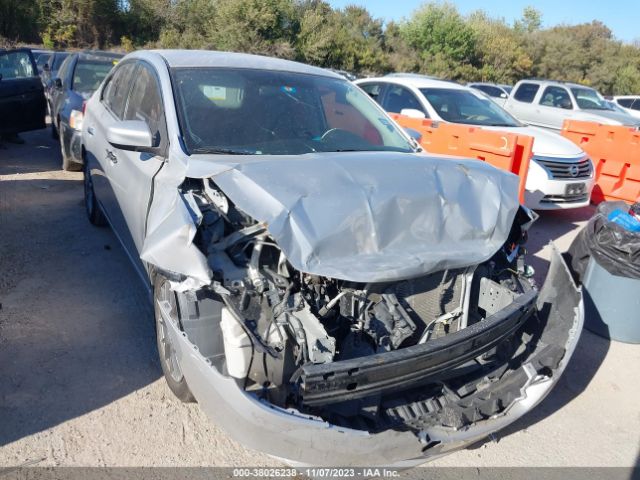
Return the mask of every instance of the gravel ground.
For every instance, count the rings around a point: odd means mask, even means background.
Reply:
[[[26,145],[0,145],[0,466],[278,466],[277,460],[244,448],[206,419],[196,404],[181,404],[166,387],[158,364],[152,316],[147,293],[109,228],[92,228],[84,216],[81,174],[61,172],[59,147],[46,130],[23,135]],[[585,330],[567,371],[553,392],[537,408],[492,441],[429,463],[438,466],[640,466],[640,346],[607,341]],[[538,280],[546,275],[549,239],[555,241],[563,252],[594,210],[587,208],[574,211],[543,213],[531,232],[530,251]]]

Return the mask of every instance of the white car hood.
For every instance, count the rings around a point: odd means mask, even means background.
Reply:
[[[573,158],[585,155],[584,151],[571,141],[563,137],[559,134],[537,127],[531,126],[523,126],[521,127],[482,127],[487,130],[502,131],[522,135],[526,135],[534,137],[533,154],[537,156],[560,157],[571,157]]]

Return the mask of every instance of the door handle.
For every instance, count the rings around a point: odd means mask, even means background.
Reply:
[[[118,162],[117,158],[113,151],[112,151],[108,149],[106,151],[107,159],[113,164],[117,164]]]
[[[87,129],[87,133],[90,135],[94,135],[95,132],[94,127],[90,126]]]

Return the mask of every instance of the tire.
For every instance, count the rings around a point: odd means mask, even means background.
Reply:
[[[156,329],[156,338],[160,364],[166,381],[169,388],[178,399],[186,403],[195,401],[183,374],[174,348],[168,335],[164,317],[160,313],[158,301],[168,301],[171,306],[171,318],[178,326],[180,321],[180,296],[170,289],[168,280],[160,275],[155,276],[153,298]]]
[[[95,226],[105,226],[107,223],[106,219],[96,198],[90,172],[85,161],[84,174],[84,203],[87,216],[91,224]]]

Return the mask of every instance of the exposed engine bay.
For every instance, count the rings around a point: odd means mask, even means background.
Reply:
[[[506,243],[491,259],[478,265],[447,270],[393,282],[358,283],[310,274],[294,269],[268,231],[266,224],[255,221],[239,209],[210,179],[187,180],[182,186],[182,195],[194,202],[202,217],[194,243],[206,256],[214,278],[208,290],[215,308],[210,321],[219,322],[219,341],[195,331],[189,337],[224,374],[235,378],[241,388],[274,405],[315,416],[336,424],[373,432],[391,428],[418,431],[433,424],[458,428],[503,411],[517,398],[519,385],[504,385],[499,382],[502,375],[519,367],[518,358],[529,352],[532,337],[541,334],[542,327],[536,319],[537,291],[531,279],[532,271],[524,262],[526,231],[533,219],[526,210],[519,210]],[[541,372],[555,367],[565,354],[560,348],[549,348],[539,366]]]

